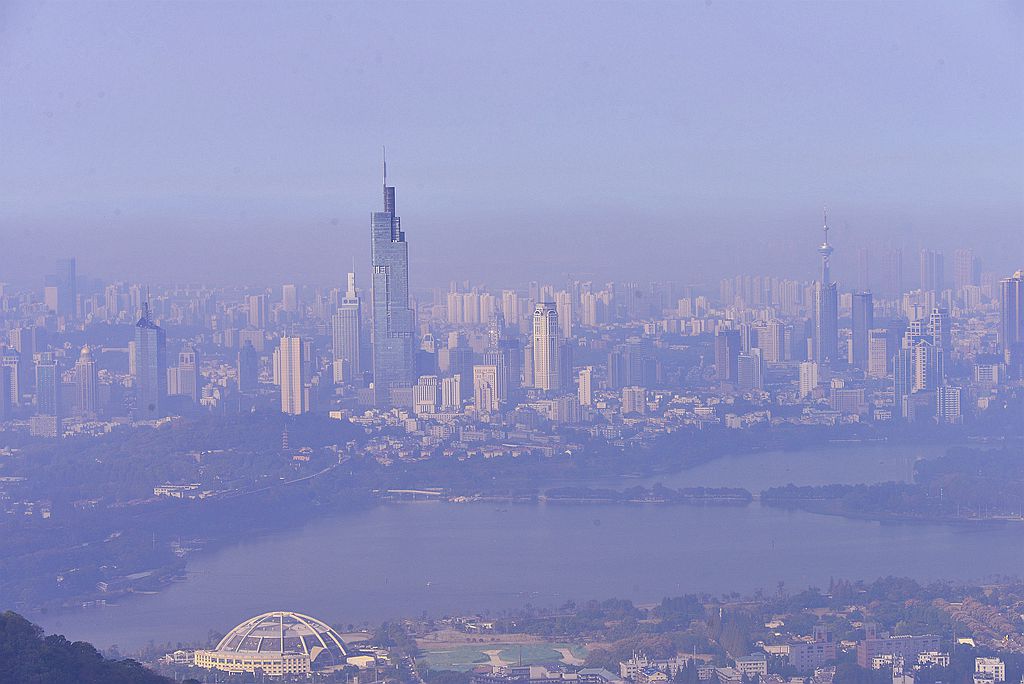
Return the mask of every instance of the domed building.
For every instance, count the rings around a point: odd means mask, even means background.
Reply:
[[[229,631],[213,650],[199,650],[195,652],[195,666],[237,673],[260,671],[267,675],[276,676],[303,674],[337,665],[344,665],[349,654],[349,650],[338,634],[331,627],[319,620],[299,613],[279,611],[266,613],[249,619]]]

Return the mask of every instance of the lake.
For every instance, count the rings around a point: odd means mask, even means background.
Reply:
[[[541,503],[508,505],[432,503],[386,504],[363,511],[328,516],[291,531],[247,540],[191,559],[188,580],[156,595],[126,598],[121,605],[79,612],[31,616],[47,629],[105,646],[134,649],[147,643],[203,639],[211,628],[222,633],[252,615],[275,609],[306,612],[332,623],[358,626],[396,617],[512,609],[528,604],[547,606],[574,599],[622,597],[645,603],[688,592],[775,591],[779,580],[794,591],[811,585],[826,588],[830,578],[867,579],[893,574],[922,579],[979,579],[996,574],[1017,574],[1024,565],[1024,528],[1008,525],[883,524],[759,506],[715,506]],[[907,479],[914,459],[939,455],[941,447],[846,446],[817,451],[771,452],[718,460],[687,472],[651,479],[672,486],[737,486],[755,489],[787,483],[867,482]]]

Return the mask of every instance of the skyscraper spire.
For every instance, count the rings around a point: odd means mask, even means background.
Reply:
[[[824,239],[818,249],[821,259],[821,282],[827,285],[830,281],[829,264],[831,255],[834,251],[828,240],[828,234],[829,228],[827,220],[827,207],[823,207],[823,223]]]
[[[382,146],[382,152],[383,174],[383,186],[386,187],[387,185],[387,178],[386,155],[386,146]]]
[[[814,306],[813,361],[829,364],[838,361],[838,307],[836,283],[832,282],[830,272],[830,257],[834,250],[828,239],[827,208],[823,208],[823,224],[824,238],[817,250],[821,256],[820,277],[814,288]]]

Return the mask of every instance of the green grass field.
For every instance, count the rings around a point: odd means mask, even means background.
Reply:
[[[579,646],[564,643],[506,644],[491,644],[469,645],[452,649],[432,651],[425,650],[421,657],[430,669],[467,671],[477,665],[490,663],[490,659],[483,651],[499,650],[500,659],[518,665],[521,656],[523,665],[540,664],[556,664],[562,662],[562,655],[555,648],[567,648],[576,658],[584,659],[587,650]]]

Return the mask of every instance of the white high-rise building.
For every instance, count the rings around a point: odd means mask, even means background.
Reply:
[[[298,293],[298,287],[294,284],[284,284],[282,287],[282,307],[285,312],[296,312],[299,306]]]
[[[886,329],[875,328],[868,331],[868,343],[867,376],[874,378],[886,378],[890,371],[889,333]]]
[[[427,413],[435,413],[437,408],[439,386],[437,376],[431,375],[427,376],[421,376],[413,387],[413,408],[416,415]]]
[[[443,378],[441,385],[441,397],[442,409],[452,411],[457,411],[461,409],[461,375],[455,375],[455,376]]]
[[[474,405],[478,413],[482,414],[498,412],[499,407],[497,384],[497,367],[493,365],[474,365],[473,371]]]
[[[579,370],[578,381],[578,398],[580,406],[589,406],[593,404],[592,389],[592,381],[593,369],[590,367],[586,367]]]
[[[819,363],[812,361],[801,362],[799,369],[799,392],[800,398],[804,398],[810,395],[819,384]]]
[[[646,411],[646,389],[642,387],[632,386],[622,388],[622,402],[621,411],[623,415],[634,413],[643,415]]]
[[[559,343],[559,331],[558,316],[556,305],[551,302],[537,303],[533,316],[533,332],[532,336],[534,388],[546,391],[557,391],[560,387],[560,373],[558,353]]]
[[[573,299],[571,293],[564,291],[559,291],[555,297],[555,301],[561,337],[564,339],[568,339],[572,337],[573,332],[572,328],[573,324]]]
[[[98,382],[95,362],[92,356],[90,347],[86,345],[81,349],[80,356],[75,366],[75,378],[77,393],[77,410],[84,415],[96,415],[98,407]]]
[[[304,370],[308,365],[303,357],[304,347],[302,338],[295,336],[283,336],[280,340],[277,362],[279,366],[281,393],[281,411],[286,414],[299,415],[306,413],[309,409],[305,389],[306,379],[304,375]]]
[[[341,375],[346,382],[350,382],[362,372],[361,361],[361,303],[356,291],[355,274],[348,272],[347,289],[339,307],[332,317],[332,348],[334,363],[341,363]]]

